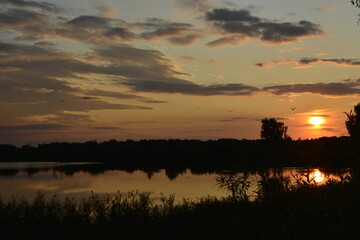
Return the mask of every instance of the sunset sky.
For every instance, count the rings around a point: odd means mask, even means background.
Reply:
[[[360,27],[357,22],[359,10],[352,6],[349,0],[176,0],[86,0],[79,1],[61,0],[42,1],[0,0],[0,143],[23,144],[33,144],[56,141],[66,141],[146,139],[170,138],[215,139],[221,138],[254,139],[260,138],[261,119],[273,117],[289,126],[288,133],[293,139],[346,135],[344,111],[348,111],[360,101]]]

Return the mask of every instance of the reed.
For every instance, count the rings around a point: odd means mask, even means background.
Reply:
[[[46,198],[41,192],[32,200],[16,197],[5,200],[0,197],[0,224],[3,236],[10,236],[6,239],[62,239],[67,238],[100,239],[248,239],[322,239],[326,238],[355,239],[360,235],[360,231],[357,224],[360,220],[360,207],[358,203],[360,196],[360,188],[358,182],[352,177],[344,177],[339,181],[331,180],[321,186],[299,182],[294,185],[290,185],[287,179],[263,177],[254,200],[241,197],[235,198],[231,195],[225,198],[218,198],[210,196],[204,197],[195,201],[185,200],[179,203],[175,203],[175,195],[163,196],[153,200],[148,193],[131,192],[125,196],[119,193],[115,196],[93,194],[79,201],[69,198],[61,200],[56,196]]]

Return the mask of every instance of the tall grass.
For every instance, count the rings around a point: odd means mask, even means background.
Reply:
[[[235,198],[231,195],[227,198],[204,197],[195,201],[185,200],[175,205],[174,196],[162,196],[157,199],[151,199],[148,193],[130,192],[126,197],[119,193],[115,196],[94,194],[79,201],[68,198],[61,200],[56,196],[49,198],[40,193],[32,200],[16,197],[6,200],[0,198],[0,223],[2,236],[7,239],[62,239],[66,238],[99,239],[326,239],[355,239],[360,236],[358,225],[360,221],[360,188],[358,182],[351,177],[343,178],[339,181],[332,180],[321,186],[299,182],[295,185],[289,184],[288,179],[263,176],[258,189],[255,200],[251,202],[247,197]],[[243,194],[242,190],[238,190],[238,194]]]

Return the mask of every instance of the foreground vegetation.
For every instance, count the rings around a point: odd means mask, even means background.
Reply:
[[[319,186],[310,181],[299,179],[295,184],[291,184],[288,178],[275,178],[267,176],[263,176],[253,195],[252,201],[245,192],[247,185],[243,184],[236,185],[238,189],[227,198],[206,197],[195,201],[183,200],[180,204],[175,204],[173,196],[163,197],[159,199],[151,199],[148,194],[140,194],[133,192],[126,196],[93,195],[78,202],[73,199],[60,200],[55,196],[49,199],[40,193],[33,201],[17,198],[6,200],[0,199],[0,222],[3,236],[11,236],[6,239],[62,239],[67,238],[102,239],[278,239],[357,239],[360,235],[358,224],[360,220],[360,185],[355,175],[343,177],[340,181],[329,180],[326,184]],[[219,180],[220,187],[230,190],[232,186],[224,184]]]

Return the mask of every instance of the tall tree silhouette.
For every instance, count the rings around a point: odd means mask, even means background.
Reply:
[[[261,121],[262,125],[261,130],[261,138],[267,140],[282,140],[289,139],[291,138],[287,135],[287,131],[288,127],[282,122],[278,122],[275,118],[272,118],[268,119],[266,118]]]
[[[352,5],[353,5],[358,8],[360,8],[360,0],[351,0]],[[360,21],[360,19],[359,17],[358,21],[357,21],[359,25]],[[360,17],[360,15],[360,14],[357,15]]]
[[[360,140],[360,103],[359,103],[355,106],[354,107],[354,111],[352,110],[351,109],[349,113],[345,112],[343,112],[347,115],[347,119],[345,122],[346,127],[350,137],[356,140]]]
[[[357,7],[360,8],[360,0],[351,0],[351,3]]]

